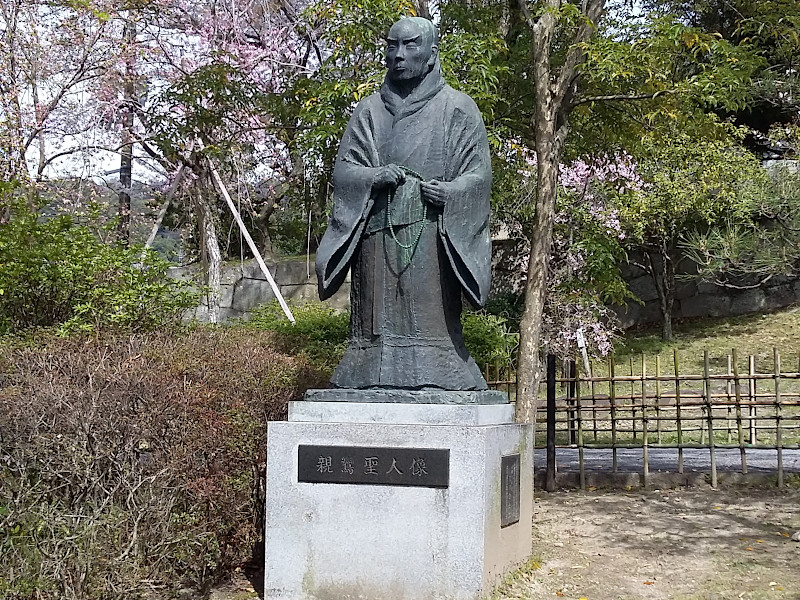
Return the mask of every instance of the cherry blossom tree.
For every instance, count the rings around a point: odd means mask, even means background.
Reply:
[[[626,258],[624,245],[626,234],[621,224],[618,210],[608,203],[604,188],[608,186],[625,190],[642,185],[630,158],[626,154],[588,159],[577,159],[570,163],[559,165],[559,182],[553,229],[553,242],[550,251],[546,299],[543,313],[541,338],[548,352],[564,357],[575,356],[579,329],[587,342],[590,355],[604,356],[610,352],[618,331],[617,318],[609,306],[622,303],[631,296],[618,268]],[[529,207],[529,197],[535,187],[537,158],[531,149],[518,143],[506,144],[505,158],[516,161],[519,187],[516,192],[520,196],[516,202],[502,202],[497,217],[514,243],[502,256],[502,271],[511,271],[511,277],[500,285],[521,295],[525,283],[518,276],[528,268],[530,246],[524,232],[530,217],[519,205]],[[506,195],[514,195],[514,190],[505,190]]]
[[[6,68],[0,70],[0,101],[5,118],[0,123],[0,166],[4,178],[31,181],[80,175],[82,182],[91,177],[119,175],[108,184],[119,194],[118,224],[120,241],[128,242],[130,228],[130,191],[134,167],[165,184],[198,223],[199,246],[209,274],[211,319],[215,319],[221,258],[219,227],[224,220],[208,170],[211,160],[227,179],[245,214],[268,212],[276,203],[275,195],[294,169],[280,128],[275,126],[273,115],[288,82],[306,70],[314,37],[298,31],[297,8],[289,3],[251,0],[196,0],[119,3],[97,0],[78,3],[14,2],[3,3],[1,18],[0,58]],[[118,168],[108,169],[116,157]]]
[[[9,0],[0,6],[0,115],[0,176],[5,180],[40,181],[51,163],[75,151],[70,146],[73,138],[92,129],[96,124],[91,113],[81,110],[85,94],[108,67],[111,47],[107,35],[108,23],[90,10],[66,4]]]
[[[287,19],[279,11],[280,7],[257,1],[227,3],[172,3],[139,25],[140,54],[139,71],[148,81],[148,92],[139,99],[136,109],[137,123],[136,140],[150,160],[170,174],[184,172],[190,211],[197,218],[201,258],[207,266],[209,293],[209,319],[217,320],[221,255],[219,230],[223,213],[218,207],[218,193],[212,181],[210,161],[233,178],[232,186],[245,212],[257,212],[260,205],[275,201],[268,192],[260,196],[251,193],[263,180],[284,181],[292,166],[285,145],[272,126],[271,108],[274,97],[281,94],[287,82],[301,67],[301,43]]]

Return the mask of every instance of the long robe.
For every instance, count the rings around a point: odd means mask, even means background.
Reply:
[[[489,291],[491,250],[488,227],[491,168],[486,131],[478,108],[469,97],[445,85],[437,65],[405,99],[399,97],[388,78],[380,91],[357,105],[340,145],[333,176],[334,205],[331,220],[315,257],[321,299],[327,299],[339,288],[351,268],[351,333],[348,348],[331,381],[335,387],[473,390],[486,389],[486,383],[464,345],[460,319],[463,294],[475,307],[484,305]],[[373,189],[372,180],[379,167],[394,163],[409,170],[404,183],[395,189]],[[444,208],[437,208],[422,199],[417,174],[425,181],[435,179],[446,183],[448,192]]]

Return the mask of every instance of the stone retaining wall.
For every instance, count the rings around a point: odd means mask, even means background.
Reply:
[[[252,259],[243,263],[228,264],[223,267],[220,309],[220,322],[233,318],[248,318],[250,311],[258,305],[272,301],[275,297],[269,284],[256,261]],[[318,300],[316,276],[312,257],[310,267],[310,277],[305,258],[293,259],[289,258],[278,261],[266,261],[268,268],[285,300],[298,302]],[[349,304],[350,281],[348,276],[341,288],[326,304],[338,309],[347,309]],[[178,279],[190,279],[196,282],[199,278],[199,265],[169,268],[168,276]],[[208,312],[207,303],[202,303],[189,317],[204,322],[208,322]]]
[[[688,279],[678,280],[676,284],[675,301],[673,309],[673,317],[677,319],[705,317],[724,317],[776,310],[800,302],[800,279],[775,276],[760,287],[751,289],[735,289],[718,286],[711,283]],[[657,293],[651,278],[638,269],[631,267],[624,270],[625,277],[631,290],[644,304],[632,302],[625,307],[616,309],[623,328],[648,323],[657,323],[661,321],[661,315]]]
[[[685,318],[733,316],[763,311],[775,310],[800,302],[800,279],[775,276],[763,286],[755,289],[735,290],[689,279],[679,280],[676,286],[676,296],[673,316],[678,319]],[[220,315],[222,321],[232,318],[247,318],[252,308],[275,299],[269,284],[255,261],[251,260],[244,263],[228,264],[223,269]],[[657,293],[650,277],[634,267],[627,267],[624,273],[631,290],[644,304],[632,302],[625,307],[618,308],[617,312],[624,328],[642,324],[660,322],[661,318]],[[286,300],[303,301],[318,300],[316,276],[312,260],[309,277],[306,260],[300,258],[273,261],[267,265]],[[326,304],[343,311],[349,307],[350,280],[349,275],[341,288]],[[175,278],[197,278],[199,267],[195,265],[187,267],[173,267],[168,274]],[[200,305],[191,316],[203,322],[208,320],[207,305]],[[509,276],[496,266],[498,283]]]

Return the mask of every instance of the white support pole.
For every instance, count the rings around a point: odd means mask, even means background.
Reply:
[[[266,265],[256,245],[248,231],[221,178],[213,163],[209,160],[212,176],[220,191],[229,207],[257,262],[268,282],[284,313],[291,323],[295,325],[295,320],[287,304]]]
[[[310,263],[310,240],[311,236],[312,216],[312,212],[309,208],[308,215],[308,220],[307,243],[307,258],[306,262],[307,270],[307,278],[311,278]]]
[[[144,247],[145,251],[151,247],[165,216],[170,203],[182,179],[184,170],[184,165],[181,165],[178,170],[173,181],[165,194],[165,198],[158,215],[156,221],[146,242]]]
[[[582,355],[584,367],[584,372],[588,377],[591,372],[591,370],[587,350],[587,346],[585,338],[583,331],[580,326],[576,331],[576,337],[577,345]]]

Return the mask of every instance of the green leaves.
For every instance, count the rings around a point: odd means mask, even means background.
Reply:
[[[798,240],[800,229],[800,174],[790,169],[773,168],[767,177],[761,179],[757,190],[756,203],[748,219],[731,219],[709,230],[691,231],[681,237],[681,246],[686,253],[698,266],[700,278],[727,285],[757,285],[758,281],[767,279],[775,275],[796,273],[800,252]]]
[[[174,82],[163,93],[159,107],[169,107],[169,111],[152,114],[150,123],[153,128],[153,135],[166,155],[170,155],[198,136],[206,140],[213,140],[222,154],[235,144],[247,143],[248,138],[240,133],[262,125],[262,119],[267,113],[267,96],[251,83],[238,68],[221,60],[198,68]]]
[[[664,14],[668,12],[675,13],[682,22],[689,23],[706,34],[715,36],[751,53],[760,61],[749,80],[742,82],[741,88],[749,97],[746,108],[726,109],[735,112],[738,121],[764,132],[774,123],[791,121],[797,114],[800,83],[796,66],[800,57],[800,5],[794,0],[649,0],[646,4],[650,11]]]
[[[723,135],[717,138],[693,136],[676,127],[664,135],[652,135],[644,138],[640,152],[636,157],[639,173],[645,183],[640,189],[628,189],[618,193],[611,192],[630,233],[635,239],[644,242],[664,239],[675,242],[681,234],[693,228],[706,227],[725,219],[744,220],[755,208],[759,188],[766,175],[756,159],[738,146],[735,138]]]
[[[733,110],[742,108],[749,98],[746,85],[751,75],[763,62],[750,47],[734,44],[718,35],[686,26],[671,16],[631,23],[609,22],[604,35],[596,36],[586,46],[587,60],[582,69],[582,80],[585,90],[584,97],[606,94],[628,95],[669,93],[682,102],[695,106]]]
[[[510,73],[510,66],[505,62],[506,50],[504,40],[497,35],[491,36],[465,31],[454,31],[444,39],[440,46],[440,56],[445,77],[449,84],[467,94],[475,101],[482,113],[485,121],[491,124],[494,116],[495,106],[498,102],[499,87],[501,79]]]
[[[324,23],[317,43],[323,59],[317,71],[308,77],[298,79],[293,87],[291,101],[295,108],[295,116],[303,125],[303,130],[297,139],[298,150],[304,155],[307,173],[314,179],[325,179],[331,170],[335,153],[351,112],[357,102],[378,90],[383,78],[384,38],[392,23],[402,16],[414,16],[414,3],[408,0],[362,0],[356,3],[345,0],[336,0],[332,2],[318,2],[310,6],[302,15],[311,30],[317,24]]]
[[[0,289],[10,291],[0,295],[0,333],[16,332],[30,327],[57,326],[61,334],[110,328],[134,330],[149,330],[177,320],[184,310],[194,305],[194,296],[184,284],[167,278],[165,274],[168,264],[151,251],[103,244],[85,227],[75,225],[69,217],[63,216],[45,220],[18,201],[5,201],[12,218],[0,230]]]
[[[465,344],[470,354],[478,365],[498,364],[504,367],[511,366],[515,359],[516,352],[519,342],[519,333],[512,330],[506,317],[490,314],[484,311],[478,312],[466,312],[462,314],[462,321]]]
[[[243,326],[247,328],[274,332],[283,349],[289,352],[303,355],[319,368],[331,374],[345,351],[349,329],[349,313],[335,311],[325,304],[312,302],[292,305],[292,311],[296,320],[295,324],[289,324],[276,300],[268,304],[261,305],[251,312],[250,318]]]

